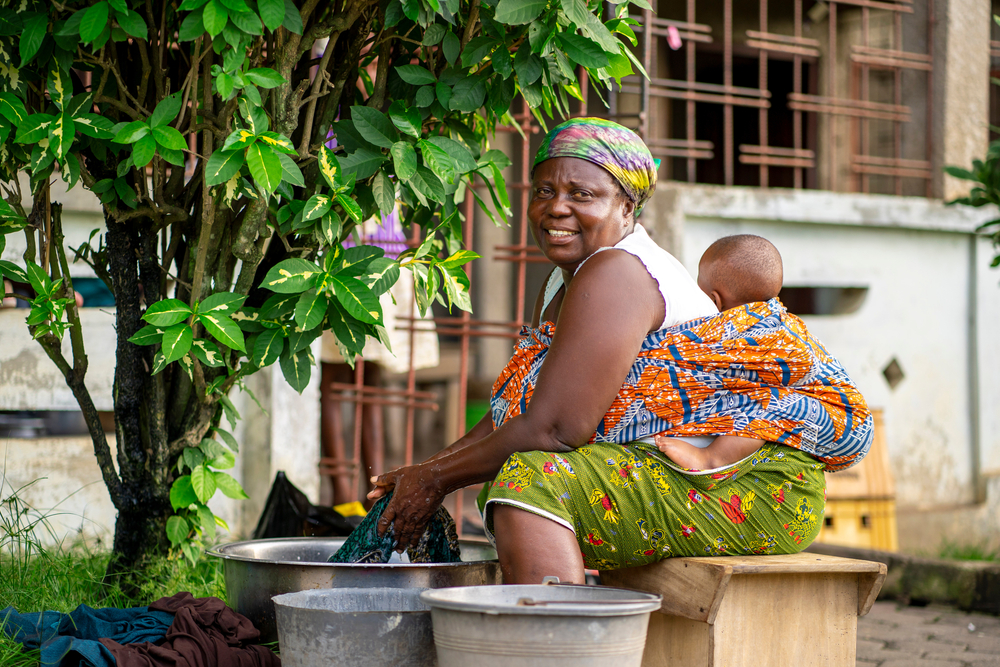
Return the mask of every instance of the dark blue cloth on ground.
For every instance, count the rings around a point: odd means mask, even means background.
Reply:
[[[174,614],[162,611],[150,611],[147,607],[94,609],[86,605],[81,605],[68,614],[51,611],[20,614],[11,606],[0,611],[0,624],[4,633],[21,643],[27,649],[41,649],[41,667],[75,667],[80,664],[89,667],[115,667],[116,662],[111,652],[97,639],[108,638],[122,644],[145,642],[162,642],[174,618]]]

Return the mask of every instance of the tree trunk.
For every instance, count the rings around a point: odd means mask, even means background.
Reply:
[[[123,483],[111,557],[107,569],[105,579],[106,583],[118,582],[126,594],[136,598],[143,571],[149,557],[165,554],[169,546],[165,531],[166,521],[172,513],[168,494],[159,493],[154,489],[146,488],[140,483]]]

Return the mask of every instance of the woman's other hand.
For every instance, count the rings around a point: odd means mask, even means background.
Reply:
[[[378,531],[381,536],[392,527],[396,541],[396,551],[401,551],[410,546],[416,546],[428,523],[442,503],[445,494],[439,483],[439,478],[434,474],[431,466],[422,464],[397,469],[373,479],[376,488],[368,494],[368,498],[374,500],[382,497],[392,490],[393,496],[378,523]]]

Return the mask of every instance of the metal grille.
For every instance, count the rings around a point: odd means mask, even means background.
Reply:
[[[666,159],[660,176],[689,182],[804,188],[930,196],[931,178],[930,112],[931,107],[933,2],[929,0],[742,1],[726,0],[659,0],[657,11],[645,10],[637,16],[638,55],[650,78],[629,77],[620,92],[612,94],[610,116],[638,130],[657,157]]]

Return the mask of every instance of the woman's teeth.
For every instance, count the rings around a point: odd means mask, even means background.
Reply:
[[[572,231],[556,230],[546,230],[549,235],[555,237],[566,237],[575,235],[579,232]]]

